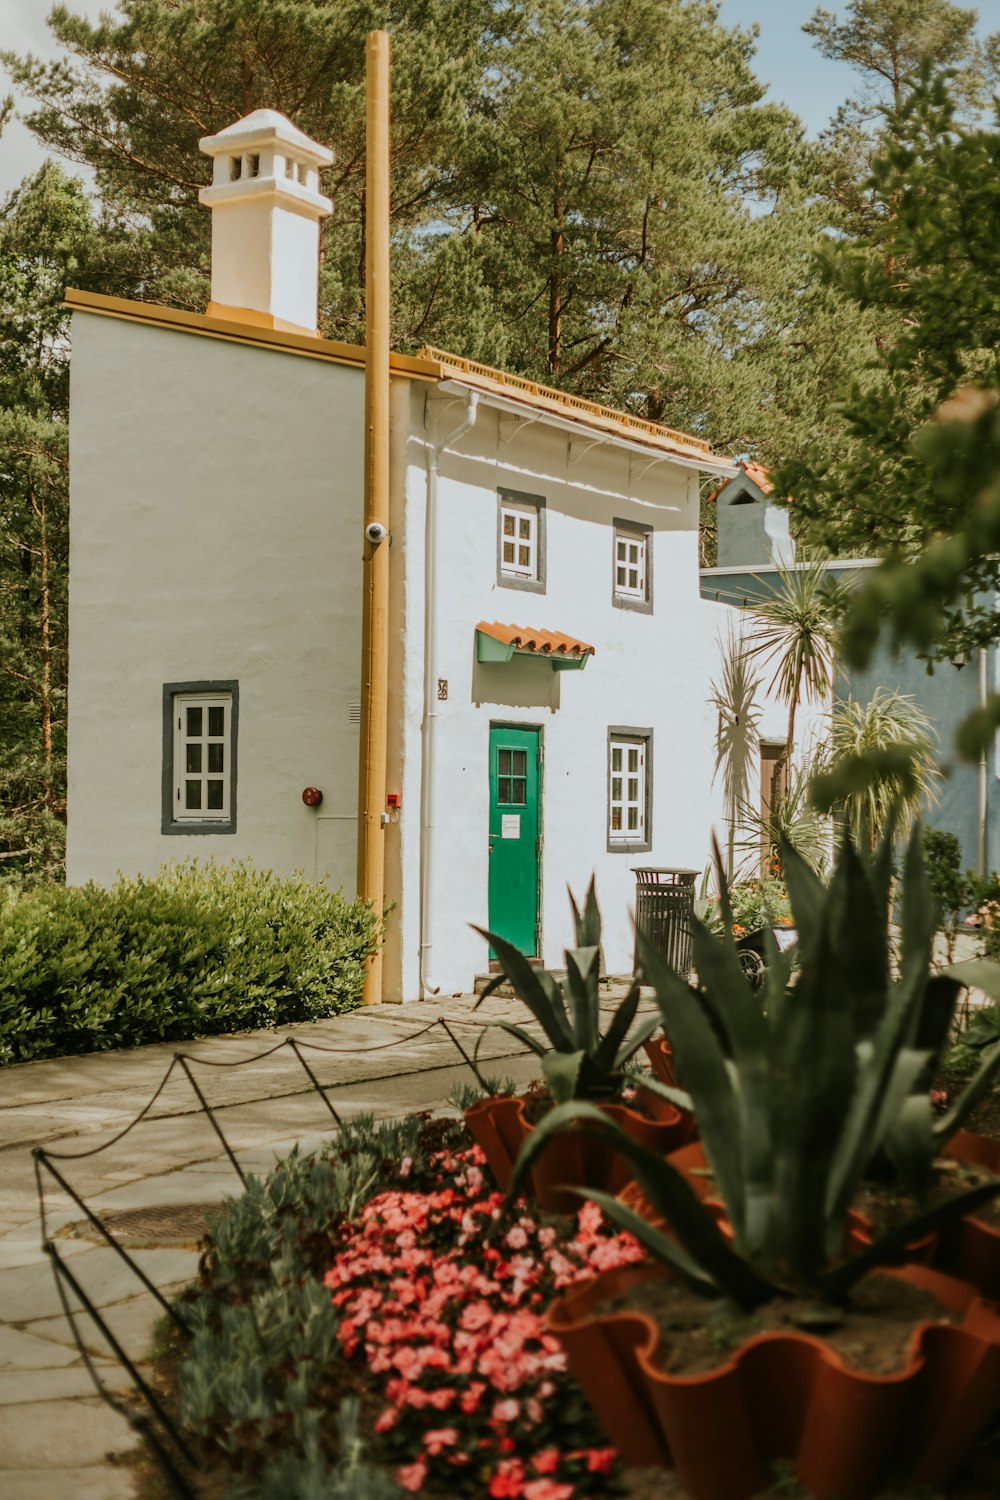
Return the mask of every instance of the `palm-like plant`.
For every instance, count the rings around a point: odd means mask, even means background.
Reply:
[[[788,724],[784,752],[775,763],[770,801],[775,808],[783,799],[785,771],[794,746],[795,720],[800,703],[822,701],[832,690],[836,674],[835,639],[837,625],[846,597],[846,588],[819,565],[778,571],[776,588],[758,598],[748,611],[754,626],[747,640],[746,654],[775,669],[768,690],[779,694],[788,707]]]
[[[869,702],[864,704],[848,700],[836,703],[830,717],[829,755],[826,770],[833,776],[862,759],[879,767],[878,774],[861,779],[855,791],[846,790],[834,809],[842,818],[856,843],[871,850],[877,846],[890,822],[902,832],[907,832],[915,820],[937,797],[936,787],[942,776],[935,762],[936,735],[931,721],[911,696],[878,687]]]
[[[827,745],[823,743],[792,765],[782,800],[762,813],[746,800],[739,805],[739,822],[747,835],[734,843],[734,852],[741,855],[739,873],[745,879],[759,868],[762,850],[766,857],[766,869],[780,868],[780,845],[789,844],[820,875],[827,869],[832,853],[832,830],[829,818],[818,812],[809,799],[812,778],[826,767],[829,754]]]
[[[736,827],[749,794],[759,739],[760,710],[755,699],[762,679],[751,669],[742,632],[737,633],[730,620],[725,643],[720,643],[722,651],[722,667],[719,680],[711,684],[711,701],[718,713],[714,777],[721,776],[728,830],[727,851],[727,876],[733,877]]]

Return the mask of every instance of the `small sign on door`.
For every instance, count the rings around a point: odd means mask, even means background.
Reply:
[[[501,819],[501,839],[520,839],[521,814],[502,814]]]

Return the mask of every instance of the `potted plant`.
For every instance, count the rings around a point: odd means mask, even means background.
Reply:
[[[512,1021],[495,1022],[538,1056],[544,1083],[521,1097],[488,1097],[465,1110],[465,1121],[503,1189],[507,1187],[519,1152],[549,1110],[570,1100],[588,1101],[629,1135],[661,1155],[686,1140],[692,1122],[672,1102],[672,1091],[626,1073],[625,1065],[661,1023],[658,1014],[637,1020],[640,986],[634,981],[602,1034],[599,981],[601,920],[592,880],[581,912],[570,893],[577,947],[566,951],[566,978],[533,966],[523,953],[498,935],[479,929],[497,955],[503,974],[540,1025],[544,1040]],[[581,1132],[571,1132],[538,1164],[526,1181],[542,1207],[557,1212],[575,1212],[579,1202],[569,1189],[578,1185],[617,1191],[630,1179],[627,1163],[605,1143]]]
[[[695,923],[696,989],[645,947],[641,957],[695,1111],[722,1215],[701,1199],[683,1171],[619,1132],[586,1103],[564,1103],[542,1122],[518,1159],[509,1197],[557,1132],[570,1126],[613,1140],[630,1165],[651,1210],[648,1216],[600,1191],[585,1191],[619,1225],[635,1234],[657,1264],[646,1270],[602,1276],[559,1299],[547,1316],[610,1437],[634,1463],[672,1463],[695,1500],[740,1500],[766,1485],[769,1463],[789,1459],[805,1487],[846,1500],[873,1495],[893,1467],[905,1466],[924,1484],[943,1479],[1000,1403],[1000,1316],[969,1285],[922,1266],[896,1265],[913,1241],[995,1197],[1000,1181],[982,1184],[891,1229],[854,1254],[844,1248],[851,1206],[868,1163],[880,1148],[900,1156],[913,1146],[912,1090],[934,1061],[920,1034],[923,1017],[953,1007],[961,982],[930,970],[933,913],[916,833],[905,856],[899,968],[889,964],[888,921],[891,866],[888,842],[870,859],[845,841],[828,888],[786,847],[783,864],[799,935],[798,972],[792,987],[790,956],[773,952],[762,992],[748,986],[729,930],[719,939]],[[867,1316],[868,1338],[881,1348],[885,1318],[876,1304],[918,1301],[895,1361],[873,1374],[836,1352],[837,1330]],[[693,1373],[671,1300],[685,1297],[690,1328],[715,1330],[720,1347]],[[968,1108],[1000,1064],[1000,1051],[985,1061],[957,1112]]]

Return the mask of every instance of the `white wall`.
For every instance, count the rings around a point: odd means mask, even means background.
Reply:
[[[584,454],[576,441],[569,463],[568,434],[537,421],[500,441],[500,416],[483,404],[474,430],[441,462],[438,576],[443,615],[435,677],[448,678],[449,700],[440,704],[435,790],[437,817],[432,977],[445,993],[468,989],[475,974],[486,969],[486,946],[467,924],[487,919],[488,861],[488,745],[490,721],[541,725],[544,735],[542,906],[543,957],[549,966],[558,966],[572,934],[566,884],[581,895],[594,871],[604,918],[605,959],[609,972],[632,970],[631,918],[637,866],[704,867],[721,798],[712,787],[715,716],[707,701],[718,658],[717,622],[723,612],[699,598],[697,483],[691,471],[600,444]],[[401,621],[404,809],[399,835],[402,847],[415,853],[400,868],[398,893],[404,913],[396,982],[405,997],[417,994],[419,781],[423,607],[411,600]],[[637,854],[607,851],[607,730],[613,724],[654,730],[653,847]],[[499,586],[496,575],[498,485],[546,497],[547,585],[544,595]],[[555,673],[547,663],[516,659],[506,666],[475,663],[475,624],[481,619],[563,631],[595,645],[596,654],[583,671]],[[612,607],[612,518],[640,519],[654,527],[654,610],[651,616]],[[425,480],[422,390],[412,392],[410,464],[405,480],[408,590],[422,580]],[[432,395],[430,437],[455,426],[462,407]]]
[[[329,873],[354,894],[358,728],[348,725],[348,705],[359,697],[362,446],[362,381],[358,372],[332,363],[79,312],[74,317],[71,404],[71,531],[68,880],[110,882],[118,871],[154,873],[162,862],[195,855],[226,860],[247,855],[282,872]],[[205,679],[239,680],[238,819],[235,835],[161,835],[162,684]],[[319,816],[301,803],[301,790],[313,784],[325,793]]]

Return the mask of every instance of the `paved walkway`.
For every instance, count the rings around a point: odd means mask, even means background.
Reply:
[[[82,1154],[111,1141],[147,1106],[181,1044],[171,1043],[127,1051],[30,1063],[0,1071],[0,1492],[5,1500],[134,1500],[133,1470],[113,1461],[135,1445],[130,1426],[96,1396],[59,1301],[49,1260],[43,1252],[31,1147]],[[473,1015],[473,996],[439,1002],[379,1007],[316,1023],[192,1043],[183,1050],[214,1065],[249,1058],[288,1036],[323,1047],[382,1049],[334,1056],[306,1050],[306,1059],[344,1118],[367,1111],[384,1118],[423,1108],[442,1110],[454,1085],[471,1076],[440,1026],[410,1041],[411,1034],[440,1016],[450,1023],[509,1018],[523,1024],[526,1010],[517,1001],[489,997]],[[241,1191],[239,1180],[184,1074],[178,1068],[146,1118],[109,1149],[57,1166],[95,1212],[162,1209],[174,1205],[216,1205]],[[244,1171],[263,1174],[295,1144],[308,1151],[332,1134],[332,1122],[289,1047],[255,1064],[236,1068],[209,1066],[193,1069]],[[131,1359],[144,1360],[160,1310],[113,1250],[73,1230],[83,1217],[67,1193],[46,1190],[48,1230]],[[158,1233],[144,1226],[136,1258],[159,1289],[174,1292],[196,1274],[197,1251]],[[479,1055],[482,1070],[524,1082],[539,1071],[503,1031],[485,1037]],[[85,1336],[94,1361],[113,1389],[127,1390],[130,1384],[95,1328]],[[477,1035],[471,1026],[455,1026],[466,1048]]]

